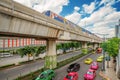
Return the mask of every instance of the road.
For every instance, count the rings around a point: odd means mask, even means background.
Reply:
[[[27,58],[29,57],[25,56],[21,58],[21,56],[16,54],[17,55],[15,55],[8,57],[0,58],[0,66],[3,66],[11,64],[15,64],[21,62],[27,61],[29,59]],[[44,54],[40,54],[40,55],[36,57],[36,59],[41,58],[43,56],[45,56],[45,52]],[[32,58],[34,57],[30,57],[30,60],[34,59]],[[68,56],[70,56],[69,54]],[[61,55],[61,57],[62,57],[62,56]]]
[[[44,64],[44,60],[39,60],[37,61],[33,62],[35,63],[26,64],[12,68],[7,69],[3,70],[0,71],[0,80],[12,80],[20,76],[22,76],[34,71],[35,71],[41,68],[41,66],[42,68]],[[78,51],[74,52],[66,54],[61,55],[57,57],[57,61],[59,62],[60,61],[71,57],[77,55],[81,54],[81,51]]]
[[[78,70],[79,78],[78,80],[84,80],[83,76],[85,72],[89,69],[90,65],[84,64],[84,59],[87,57],[92,58],[94,62],[95,60],[96,62],[96,58],[101,55],[99,54],[91,54],[93,55],[88,55],[81,58],[73,62],[72,63],[76,62],[80,64],[80,67],[81,65],[79,72]],[[56,75],[55,80],[63,80],[63,79],[67,74],[66,70],[67,68],[71,63],[67,65],[60,68],[55,71]],[[103,79],[99,76],[99,72],[101,69],[102,63],[99,63],[99,69],[96,71],[97,75],[95,79],[96,80],[101,80]]]

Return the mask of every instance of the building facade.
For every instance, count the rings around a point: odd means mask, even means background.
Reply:
[[[120,42],[119,44],[119,53],[117,58],[117,62],[116,71],[117,73],[120,72]],[[120,38],[120,18],[119,20],[119,24],[117,25],[116,25],[115,29],[115,33],[116,37]],[[120,75],[119,74],[119,76],[120,76]]]
[[[17,38],[13,37],[15,38],[9,37],[0,37],[0,51],[9,50],[11,50],[23,47],[28,46],[39,46],[46,45],[46,40],[37,40],[33,38],[21,38],[15,37]],[[58,44],[61,43],[66,43],[71,41],[58,41],[57,39],[56,43]]]

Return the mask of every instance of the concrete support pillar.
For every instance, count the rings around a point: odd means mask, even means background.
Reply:
[[[98,47],[100,47],[100,43],[98,43]]]
[[[48,40],[47,43],[47,47],[46,45],[47,49],[47,54],[45,58],[45,68],[47,68],[51,69],[56,68],[57,64],[57,62],[56,55],[57,57],[56,52],[56,40]]]
[[[95,50],[98,46],[98,44],[97,43],[93,43],[93,49]]]
[[[82,53],[87,54],[88,52],[87,46],[87,42],[82,42]]]
[[[87,48],[87,42],[82,42],[82,48],[85,49]]]

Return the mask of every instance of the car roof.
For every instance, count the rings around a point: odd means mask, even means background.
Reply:
[[[72,65],[79,64],[77,63],[72,63],[74,64],[70,64]]]
[[[71,72],[67,74],[72,76],[75,74],[76,74],[76,72]]]
[[[68,67],[73,67],[75,65],[79,63],[74,63],[72,64]]]
[[[92,58],[88,58],[86,59],[90,59]]]
[[[91,63],[93,64],[97,64],[97,62],[95,61],[93,62]]]
[[[46,74],[51,72],[55,72],[53,70],[49,69],[44,71],[40,74]]]
[[[88,71],[93,71],[91,72],[95,71],[93,69],[89,69]]]
[[[93,60],[91,58],[87,58],[84,60]]]

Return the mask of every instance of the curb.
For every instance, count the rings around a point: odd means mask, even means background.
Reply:
[[[106,76],[101,70],[99,73],[100,76],[107,80],[112,80],[107,76]]]

